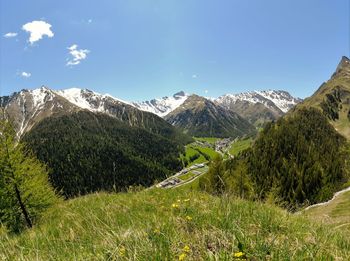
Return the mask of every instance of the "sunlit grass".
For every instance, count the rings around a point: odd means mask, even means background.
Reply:
[[[250,147],[253,141],[252,138],[248,138],[250,139],[239,140],[231,144],[229,151],[231,155],[236,156],[242,151]]]
[[[19,260],[180,260],[231,260],[241,252],[249,259],[256,260],[270,259],[275,260],[330,260],[334,259],[345,260],[350,254],[350,244],[348,236],[336,230],[310,222],[304,216],[295,216],[274,206],[240,200],[228,197],[217,197],[184,188],[169,190],[150,190],[136,193],[114,194],[101,193],[82,197],[65,202],[50,211],[46,216],[43,224],[20,235],[8,235],[6,231],[0,230],[0,259]]]

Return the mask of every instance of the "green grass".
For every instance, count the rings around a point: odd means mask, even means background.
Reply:
[[[248,139],[240,140],[236,142],[232,143],[231,147],[230,147],[229,151],[231,155],[236,156],[242,151],[250,147],[252,143],[252,138],[250,138]]]
[[[207,142],[211,144],[215,144],[216,141],[220,140],[220,138],[210,137],[194,137],[194,139],[200,141]]]
[[[350,192],[346,192],[338,196],[337,198],[326,205],[320,206],[315,207],[305,211],[305,214],[317,222],[322,222],[322,223],[331,225],[331,226],[340,228],[349,232],[350,232]]]
[[[200,150],[201,152],[208,155],[208,157],[209,155],[211,159],[213,159],[218,155],[220,154],[214,150],[214,149],[206,147],[193,146],[193,148]]]
[[[64,202],[47,213],[42,224],[19,235],[10,235],[0,228],[0,260],[177,260],[181,254],[186,254],[186,260],[233,260],[233,254],[239,251],[239,244],[243,245],[243,251],[250,260],[347,260],[350,254],[350,243],[348,235],[331,227],[311,222],[301,215],[293,215],[274,206],[226,197],[215,197],[204,193],[183,189],[163,190],[155,189],[136,193],[114,194],[93,194]]]
[[[209,161],[204,157],[203,153],[209,156],[211,160],[212,159],[215,158],[218,154],[214,149],[206,147],[201,147],[197,145],[191,144],[190,144],[185,147],[185,155],[181,155],[182,158],[186,158],[189,163],[188,166],[192,166],[192,165],[201,163]],[[190,162],[190,158],[197,153],[201,154],[199,155],[201,156],[192,162]]]
[[[189,172],[183,175],[179,176],[179,179],[183,180],[184,181],[185,181],[197,175],[191,172]]]
[[[193,166],[191,165],[202,163],[207,161],[204,156],[199,153],[199,152],[191,147],[191,145],[187,145],[185,148],[185,155],[182,155],[182,157],[185,157],[189,163],[188,166]],[[201,156],[192,162],[190,162],[190,158],[196,154],[200,154],[200,155]]]

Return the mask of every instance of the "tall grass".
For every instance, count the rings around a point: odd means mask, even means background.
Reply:
[[[136,193],[114,194],[99,193],[82,197],[62,203],[47,213],[42,224],[20,235],[9,235],[5,230],[0,230],[0,259],[18,260],[176,260],[183,258],[187,260],[233,260],[234,254],[241,251],[251,260],[263,260],[267,259],[278,260],[347,260],[350,254],[350,242],[347,236],[336,230],[312,223],[302,216],[294,216],[274,206],[240,200],[228,197],[214,197],[201,192],[186,190],[160,190],[156,189]]]

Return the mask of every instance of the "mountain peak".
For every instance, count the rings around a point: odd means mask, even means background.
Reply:
[[[168,114],[174,110],[178,107],[182,105],[184,101],[188,98],[188,94],[187,94],[183,91],[181,91],[176,93],[171,97],[166,96],[160,99],[153,99],[149,101],[137,102],[133,102],[132,105],[137,108],[141,110],[151,112],[161,117],[163,117]]]
[[[333,77],[341,73],[349,74],[350,76],[350,59],[348,57],[344,56],[343,56],[340,61],[336,69],[336,71],[333,75],[332,77]]]
[[[176,93],[172,96],[175,98],[180,97],[184,97],[186,95],[184,91],[181,91]]]

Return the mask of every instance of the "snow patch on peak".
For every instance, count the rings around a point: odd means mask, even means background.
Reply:
[[[83,91],[82,89],[76,88],[71,88],[69,89],[61,90],[57,91],[58,94],[62,96],[75,105],[81,108],[91,110],[91,106],[86,99],[84,99],[82,95]]]
[[[165,116],[183,104],[189,96],[190,95],[182,91],[179,92],[174,94],[173,96],[169,97],[166,96],[162,98],[155,99],[149,100],[151,101],[133,102],[132,105],[141,110],[153,113],[161,117]]]
[[[28,91],[31,94],[33,103],[33,107],[37,108],[37,109],[45,105],[46,102],[51,100],[53,99],[53,95],[51,91],[51,90],[44,86],[43,86],[40,88]]]
[[[301,99],[292,97],[288,92],[279,90],[278,91],[272,90],[269,90],[265,91],[258,91],[256,92],[265,98],[270,100],[281,110],[285,113],[294,106],[298,103],[301,102]]]
[[[238,101],[246,101],[252,103],[261,103],[270,109],[273,104],[277,107],[283,112],[285,113],[294,106],[301,101],[301,99],[292,97],[289,93],[285,91],[266,90],[264,91],[253,91],[245,92],[237,94],[228,94],[221,96],[214,100],[218,103],[224,105],[228,105],[232,103],[234,104]]]
[[[109,101],[126,104],[131,105],[130,103],[114,97],[108,94],[100,94],[96,92],[87,89],[73,88],[69,88],[71,89],[60,90],[56,93],[65,98],[72,103],[77,106],[81,108],[86,109],[91,111],[106,112],[105,104],[107,100]]]

